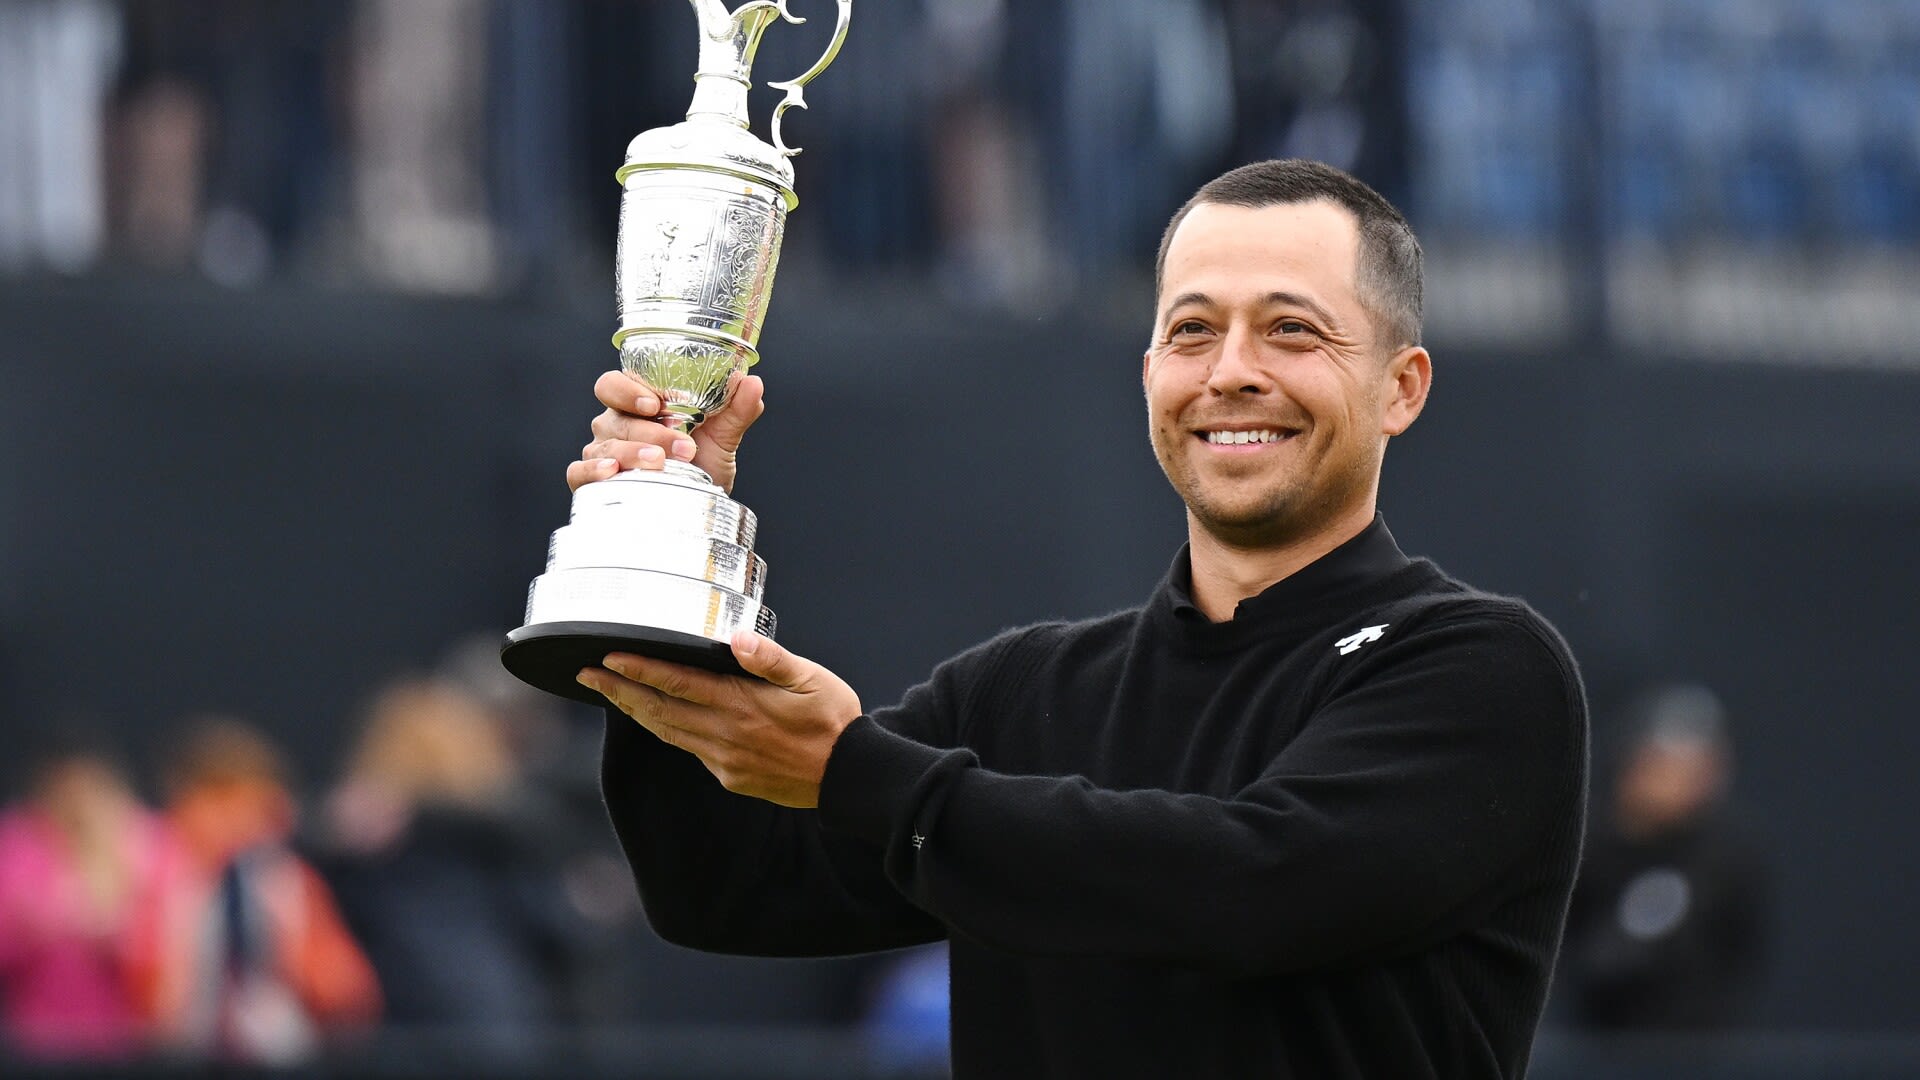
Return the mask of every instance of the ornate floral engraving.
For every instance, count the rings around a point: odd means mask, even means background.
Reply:
[[[743,357],[731,348],[715,343],[669,333],[643,332],[628,337],[621,346],[622,368],[660,390],[669,408],[684,414],[705,414],[718,408],[725,399],[726,384],[732,372],[743,365]]]
[[[731,321],[746,324],[744,336],[750,339],[756,336],[757,322],[750,316],[762,290],[763,267],[767,257],[766,242],[770,224],[771,212],[753,206],[737,204],[729,209],[724,229],[724,243],[717,275],[713,306]]]

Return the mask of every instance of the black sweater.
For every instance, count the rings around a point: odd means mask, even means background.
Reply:
[[[1586,715],[1576,668],[1559,636],[1523,603],[1478,592],[1401,553],[1379,522],[1338,550],[1239,606],[1231,622],[1212,624],[1191,604],[1185,551],[1145,607],[1078,624],[1044,624],[1011,631],[942,665],[899,705],[853,722],[831,752],[817,811],[792,811],[724,792],[698,762],[610,712],[603,776],[606,799],[654,925],[667,939],[697,948],[773,956],[855,952],[951,938],[954,1071],[963,1077],[1518,1077],[1524,1073],[1578,863],[1586,779]]]

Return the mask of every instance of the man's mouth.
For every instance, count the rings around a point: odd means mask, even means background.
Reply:
[[[1211,445],[1243,445],[1282,442],[1298,433],[1294,430],[1283,428],[1257,428],[1244,430],[1212,430],[1195,433]]]

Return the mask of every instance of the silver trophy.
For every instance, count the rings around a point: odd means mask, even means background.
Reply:
[[[635,136],[616,175],[623,187],[615,276],[621,324],[613,339],[624,370],[657,390],[665,406],[663,421],[684,434],[725,406],[730,377],[756,364],[761,323],[771,292],[787,214],[797,205],[789,148],[781,138],[781,120],[788,108],[806,106],[802,89],[835,60],[848,30],[852,0],[837,0],[837,24],[826,52],[809,70],[789,81],[770,84],[786,93],[773,112],[771,145],[750,133],[747,107],[751,66],[763,34],[776,20],[801,23],[782,0],[753,0],[730,12],[723,0],[693,0],[701,39],[693,100],[685,122]],[[774,634],[775,616],[763,603],[765,563],[753,550],[757,518],[692,465],[669,460],[663,471],[631,470],[576,491],[568,524],[552,534],[546,571],[531,583],[524,625],[507,636],[501,659],[523,681],[557,694],[599,704],[601,698],[575,681],[577,672],[616,650],[654,656],[714,670],[739,673],[728,642],[737,630]]]

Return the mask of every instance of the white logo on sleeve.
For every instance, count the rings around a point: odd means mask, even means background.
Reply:
[[[1341,655],[1349,655],[1367,644],[1381,640],[1385,630],[1392,624],[1380,624],[1374,626],[1366,627],[1340,640],[1335,643]]]

